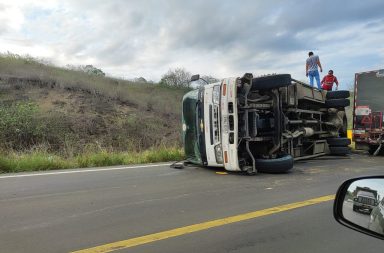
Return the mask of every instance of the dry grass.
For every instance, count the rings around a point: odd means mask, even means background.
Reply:
[[[131,81],[100,76],[92,75],[79,71],[66,69],[40,63],[36,59],[25,57],[21,57],[10,54],[0,55],[0,76],[4,78],[11,77],[16,77],[20,80],[24,78],[26,83],[36,81],[37,84],[43,86],[53,86],[64,89],[77,90],[82,90],[95,95],[102,95],[118,101],[127,103],[145,110],[150,109],[163,114],[171,114],[175,113],[180,114],[175,108],[180,108],[180,102],[184,93],[188,90],[184,88],[175,88],[167,87],[150,83],[136,83]]]

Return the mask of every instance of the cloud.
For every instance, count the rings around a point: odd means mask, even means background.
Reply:
[[[0,48],[5,51],[11,48],[15,53],[30,51],[31,55],[48,57],[58,64],[91,64],[99,67],[110,74],[129,78],[143,76],[149,79],[159,80],[169,67],[184,67],[192,72],[222,77],[241,75],[245,72],[263,73],[284,72],[292,73],[298,79],[305,79],[303,66],[308,51],[313,50],[319,54],[325,68],[332,66],[340,75],[339,79],[349,82],[353,77],[353,71],[375,67],[383,63],[384,17],[384,4],[381,0],[364,2],[353,0],[346,3],[328,0],[324,1],[279,1],[220,1],[140,0],[122,1],[62,1],[50,1],[42,3],[32,1],[0,2]]]
[[[18,30],[21,26],[23,22],[23,15],[21,11],[16,7],[7,5],[3,3],[0,2],[0,35],[8,33],[12,31],[13,30]]]

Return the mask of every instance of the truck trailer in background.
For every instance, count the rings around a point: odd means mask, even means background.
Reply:
[[[384,149],[381,145],[384,141],[383,115],[384,111],[384,69],[358,73],[355,74],[354,95],[353,118],[353,141],[355,141],[355,148],[358,150],[366,150],[371,154],[382,154]]]

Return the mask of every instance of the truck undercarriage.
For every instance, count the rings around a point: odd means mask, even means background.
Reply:
[[[346,137],[347,120],[344,107],[349,105],[349,91],[337,91],[328,93],[316,89],[291,78],[289,74],[275,75],[253,78],[251,74],[245,74],[238,83],[238,114],[239,136],[238,147],[239,165],[241,169],[251,174],[260,171],[280,173],[290,169],[294,160],[311,158],[329,153],[343,155],[349,152],[348,146],[350,142]]]

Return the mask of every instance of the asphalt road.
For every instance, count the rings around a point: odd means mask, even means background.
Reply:
[[[323,158],[307,161],[297,162],[291,173],[282,175],[260,174],[252,177],[239,174],[217,174],[215,169],[189,167],[182,170],[171,169],[168,165],[132,168],[108,168],[104,170],[76,170],[8,175],[0,175],[0,252],[69,252],[129,239],[191,225],[319,197],[335,193],[339,185],[345,180],[354,176],[384,174],[384,157],[375,158],[355,154],[348,158]],[[192,252],[349,252],[381,252],[383,247],[382,241],[359,233],[339,225],[332,217],[332,200],[316,204],[279,212],[199,231],[123,249],[115,252]]]
[[[353,202],[345,201],[343,204],[343,216],[347,219],[360,226],[365,228],[369,228],[370,214],[367,212],[359,212],[353,211]]]

